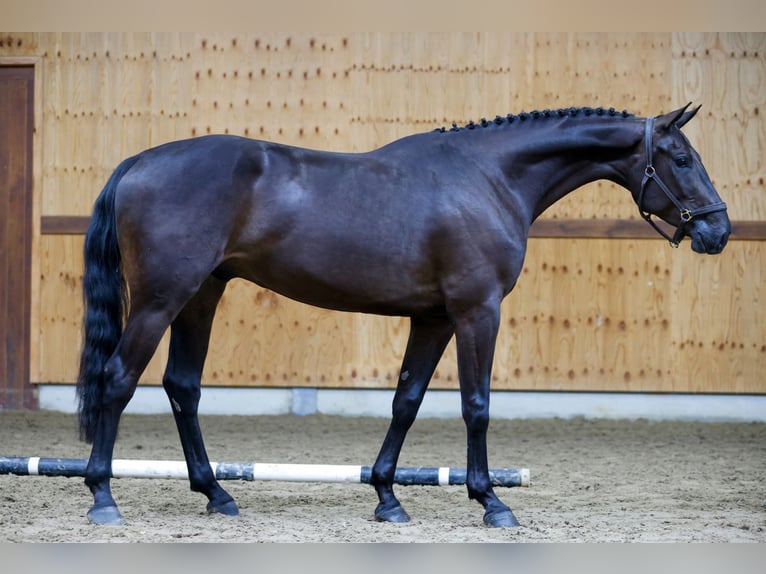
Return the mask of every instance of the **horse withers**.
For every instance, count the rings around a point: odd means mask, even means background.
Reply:
[[[512,510],[495,495],[489,477],[486,445],[492,360],[503,298],[512,290],[522,269],[531,223],[549,206],[579,186],[604,178],[629,189],[642,215],[675,245],[689,235],[694,252],[720,254],[731,232],[727,213],[698,155],[680,129],[698,112],[688,106],[662,116],[644,118],[611,109],[575,108],[524,113],[408,136],[366,153],[331,153],[232,136],[216,135],[171,142],[122,161],[96,201],[85,242],[84,337],[78,381],[80,428],[83,438],[93,443],[85,480],[95,499],[87,517],[94,523],[119,524],[123,520],[110,490],[110,471],[119,420],[163,334],[170,326],[169,358],[163,380],[180,435],[192,489],[208,496],[208,511],[236,516],[239,507],[212,474],[197,417],[202,372],[216,307],[230,278],[240,277],[305,304],[336,310],[410,317],[411,328],[392,405],[392,420],[373,467],[372,481],[379,500],[374,516],[380,521],[403,522],[410,519],[393,492],[393,478],[399,455],[435,368],[448,342],[455,335],[463,419],[467,430],[467,494],[484,506],[484,522],[491,526],[518,526]],[[672,238],[652,221],[652,214],[677,228]]]

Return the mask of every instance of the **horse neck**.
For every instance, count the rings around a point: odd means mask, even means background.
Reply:
[[[629,190],[635,188],[637,179],[643,171],[643,157],[638,145],[643,139],[643,120],[636,118],[595,118],[565,118],[561,120],[543,120],[531,121],[515,137],[509,138],[510,146],[502,162],[502,167],[514,192],[525,194],[528,205],[532,205],[531,222],[550,206],[577,188],[595,181],[604,179],[612,181]]]

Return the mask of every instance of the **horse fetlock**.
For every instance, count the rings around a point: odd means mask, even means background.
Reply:
[[[498,500],[488,480],[477,481],[469,479],[468,480],[466,485],[469,499],[478,501],[480,503],[486,508]]]

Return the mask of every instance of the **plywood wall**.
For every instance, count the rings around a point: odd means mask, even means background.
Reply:
[[[210,133],[229,133],[330,150],[364,151],[411,133],[509,112],[577,105],[614,107],[645,115],[663,113],[691,101],[703,104],[702,114],[684,129],[701,154],[735,221],[766,221],[766,120],[766,34],[349,33],[333,34],[0,33],[0,57],[39,56],[42,68],[39,201],[42,216],[89,215],[92,204],[114,166],[126,156],[166,141]],[[766,392],[766,308],[761,271],[766,261],[763,241],[734,241],[720,257],[702,257],[657,240],[595,239],[532,239],[522,279],[503,305],[503,323],[496,355],[494,388],[706,392]],[[296,303],[236,280],[225,293],[215,325],[205,382],[213,385],[387,387],[395,382],[408,328],[407,320],[327,312]],[[38,238],[39,304],[33,372],[38,382],[71,382],[75,379],[82,307],[80,294],[82,235],[44,235]],[[636,209],[626,191],[598,182],[574,193],[543,214],[548,218],[636,218]],[[450,346],[433,383],[435,387],[456,388],[455,346]],[[143,378],[147,384],[159,383],[166,354],[164,343]]]

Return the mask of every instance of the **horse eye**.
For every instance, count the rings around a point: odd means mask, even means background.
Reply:
[[[690,165],[690,161],[688,156],[683,155],[683,156],[676,157],[675,162],[678,167],[689,167]]]

